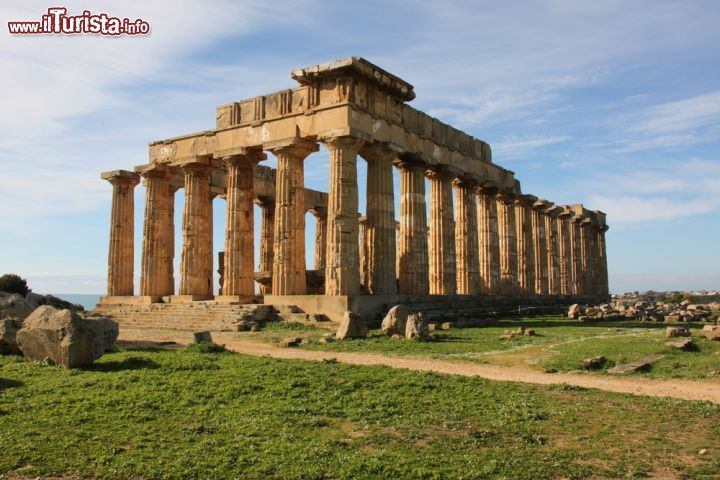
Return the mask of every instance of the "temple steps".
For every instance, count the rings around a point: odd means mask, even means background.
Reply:
[[[272,306],[259,304],[232,304],[209,301],[207,302],[177,303],[158,303],[143,305],[98,305],[95,311],[118,322],[121,328],[151,328],[189,330],[236,331],[238,323],[244,321],[267,321],[276,319],[276,311]]]

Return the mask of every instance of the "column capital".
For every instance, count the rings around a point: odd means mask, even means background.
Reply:
[[[560,216],[563,211],[563,208],[554,204],[552,204],[545,210],[545,214],[551,217],[556,218]]]
[[[458,188],[467,188],[472,189],[478,187],[478,182],[474,179],[463,177],[455,177],[452,182],[453,185]]]
[[[135,172],[139,174],[143,179],[153,178],[164,179],[168,179],[172,176],[170,168],[164,164],[151,163],[147,164],[141,165],[135,167]]]
[[[436,165],[426,167],[425,176],[428,178],[434,180],[449,181],[456,177],[457,173],[454,172],[449,169],[442,166]]]
[[[532,209],[538,211],[542,213],[552,204],[546,200],[542,199],[541,199],[534,201],[531,207]]]
[[[481,195],[490,196],[494,197],[498,192],[498,187],[493,184],[486,182],[484,182],[476,186],[475,191],[476,189],[476,194]]]
[[[257,196],[254,201],[256,204],[262,208],[274,208],[275,204],[275,200],[270,197],[262,196]]]
[[[527,207],[530,207],[538,200],[537,197],[529,194],[522,194],[515,197],[515,205]]]
[[[513,204],[517,197],[512,191],[504,190],[499,190],[496,194],[496,198],[500,201],[507,204]]]
[[[426,169],[426,165],[424,162],[414,159],[401,159],[395,163],[395,164],[398,169],[402,171],[423,171]]]
[[[341,135],[337,136],[328,136],[322,137],[318,139],[329,147],[334,148],[354,148],[358,151],[366,142],[366,140],[359,137],[354,136],[350,135]]]
[[[386,142],[365,142],[359,151],[359,155],[367,161],[394,161],[403,151],[401,148]]]
[[[316,142],[299,137],[291,137],[289,138],[272,141],[263,144],[263,149],[271,151],[274,155],[285,154],[304,159],[311,153],[316,152],[320,149]]]
[[[267,155],[263,153],[262,149],[257,147],[253,148],[247,147],[237,147],[234,148],[219,150],[213,153],[213,158],[222,160],[226,162],[233,161],[239,161],[246,159],[255,163],[267,159]]]
[[[135,186],[139,183],[140,179],[140,175],[134,172],[125,170],[114,170],[114,171],[101,172],[101,179],[105,180],[114,185],[117,184]]]

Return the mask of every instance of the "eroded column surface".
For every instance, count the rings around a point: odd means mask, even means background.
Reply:
[[[325,295],[352,295],[360,293],[360,265],[358,235],[358,195],[357,172],[357,152],[364,142],[358,138],[344,136],[324,139],[330,154],[330,176],[328,196],[327,243],[325,286]]]
[[[593,247],[593,240],[594,236],[592,230],[592,225],[590,219],[585,219],[581,224],[581,244],[583,263],[583,290],[586,294],[590,295],[595,293],[594,288],[594,275],[595,271],[594,262],[594,256],[595,250]]]
[[[552,206],[546,212],[547,257],[548,265],[548,291],[550,295],[558,295],[561,293],[560,280],[559,254],[558,228],[557,217],[562,210],[560,207]]]
[[[455,206],[456,210],[455,231],[455,243],[457,263],[457,294],[473,295],[480,294],[480,281],[478,247],[477,201],[475,193],[475,183],[458,177],[453,182],[455,189]]]
[[[362,279],[369,294],[396,294],[398,289],[397,284],[396,266],[397,262],[394,191],[393,180],[393,164],[396,154],[380,145],[368,145],[361,150],[360,155],[367,161],[366,226],[365,246],[366,250],[366,278]]]
[[[170,174],[166,167],[151,165],[150,168],[144,169],[140,172],[143,178],[146,189],[145,214],[143,232],[141,271],[141,283],[140,296],[164,296],[172,293],[168,283],[168,264],[167,257],[169,246],[168,225],[171,221],[169,207]]]
[[[258,200],[258,204],[261,209],[260,246],[258,271],[263,272],[267,272],[272,275],[274,259],[274,246],[275,202],[268,198],[261,196]],[[272,284],[269,285],[260,284],[259,291],[263,294],[272,294]]]
[[[319,209],[312,212],[316,220],[314,250],[314,269],[324,275],[326,268],[326,258],[327,254],[326,250],[327,246],[327,210],[323,209]]]
[[[497,189],[490,187],[480,187],[476,189],[478,204],[478,244],[481,293],[485,295],[496,295],[500,293],[500,251],[497,200],[496,202]]]
[[[515,200],[516,227],[518,270],[518,284],[519,292],[525,295],[535,295],[535,259],[533,243],[531,206],[538,198],[527,195],[523,195]]]
[[[210,166],[204,162],[194,162],[181,165],[184,176],[185,205],[183,211],[183,242],[181,258],[181,270],[180,295],[191,295],[203,298],[212,297],[212,229],[211,225],[212,207],[209,183]]]
[[[545,227],[546,222],[544,211],[548,207],[548,202],[540,200],[533,203],[531,220],[532,226],[532,231],[533,247],[535,259],[535,292],[539,295],[548,295],[548,272],[547,237]]]
[[[565,295],[573,295],[573,279],[572,256],[572,251],[571,230],[572,232],[571,216],[569,212],[563,211],[558,217],[559,252],[558,257],[559,261],[560,279],[560,294]]]
[[[223,296],[237,296],[250,297],[254,296],[254,218],[253,199],[254,193],[253,176],[253,167],[265,156],[260,152],[248,152],[244,155],[238,155],[224,158],[227,170],[226,217],[226,225],[224,263],[224,279],[222,291]]]
[[[518,268],[517,255],[516,222],[514,202],[514,196],[510,193],[500,192],[497,197],[498,218],[499,222],[500,258],[500,271],[501,293],[504,295],[515,295],[518,291],[517,272]]]
[[[133,296],[134,289],[134,189],[139,182],[140,176],[136,173],[123,170],[102,173],[101,178],[108,181],[112,186],[112,198],[108,263],[107,288],[108,296]]]
[[[571,218],[571,236],[572,265],[573,295],[580,295],[584,294],[582,278],[583,274],[582,245],[581,247],[581,224],[582,218],[575,216]]]
[[[427,216],[426,211],[424,165],[419,163],[407,162],[401,162],[398,166],[400,170],[401,186],[400,213],[399,260],[399,294],[422,295],[429,293],[428,253]]]
[[[275,214],[273,278],[272,282],[273,295],[302,295],[306,293],[305,240],[304,160],[310,153],[318,150],[318,146],[313,142],[298,138],[291,139],[266,145],[265,148],[271,151],[277,158],[276,187],[276,209]]]
[[[435,170],[429,170],[425,173],[429,180],[430,186],[429,282],[429,294],[451,295],[456,293],[456,281],[455,232],[452,193],[452,180],[454,175],[446,172]]]

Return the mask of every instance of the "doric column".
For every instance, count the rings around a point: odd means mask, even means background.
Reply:
[[[500,291],[500,256],[497,203],[496,198],[497,188],[484,186],[476,189],[478,204],[478,243],[481,291],[485,295],[498,295]]]
[[[226,225],[222,295],[229,296],[253,297],[255,293],[254,284],[254,210],[253,206],[254,186],[254,178],[253,169],[257,162],[265,158],[263,152],[252,152],[248,151],[241,155],[236,155],[224,158],[227,170],[226,217]]]
[[[162,296],[171,294],[168,282],[168,263],[167,259],[169,246],[168,227],[170,220],[169,204],[170,174],[167,167],[151,164],[136,169],[142,176],[146,190],[145,214],[143,232],[141,271],[141,283],[140,296]]]
[[[367,221],[367,216],[359,216],[359,232],[358,236],[359,252],[360,274],[361,290],[363,293],[367,293],[367,287],[369,280],[370,272],[368,268],[368,258],[370,253],[368,244]]]
[[[591,230],[592,226],[590,220],[586,218],[580,225],[581,245],[582,269],[583,273],[582,278],[582,289],[585,295],[589,295],[593,294],[592,276],[594,271],[592,253],[593,255],[592,240],[593,236]]]
[[[274,295],[302,295],[306,294],[305,237],[304,160],[310,153],[319,150],[316,143],[298,137],[266,144],[265,149],[270,150],[277,157],[275,226],[274,233],[274,255],[272,287]]]
[[[573,289],[572,247],[571,234],[572,229],[571,214],[568,209],[563,209],[557,220],[558,224],[559,250],[560,291],[559,293],[563,295],[573,295]]]
[[[357,153],[364,141],[355,137],[343,136],[322,139],[330,152],[330,177],[328,195],[327,242],[325,287],[325,295],[354,295],[360,293],[360,264],[358,238],[358,195],[357,172]]]
[[[532,231],[533,247],[535,259],[535,291],[537,295],[548,295],[548,266],[547,243],[547,237],[545,227],[546,222],[544,210],[548,207],[548,201],[540,200],[533,203],[531,219]]]
[[[316,220],[314,250],[314,269],[324,275],[326,270],[327,226],[327,209],[317,209],[312,212]]]
[[[107,285],[108,296],[132,296],[134,292],[133,278],[134,274],[134,188],[139,182],[139,175],[133,172],[122,170],[103,172],[101,178],[108,181],[113,187],[111,214]]]
[[[500,257],[500,270],[501,292],[504,295],[514,295],[518,293],[517,272],[518,268],[517,255],[516,223],[514,201],[514,195],[506,192],[501,192],[497,194],[498,217],[499,223]]]
[[[598,253],[599,259],[600,285],[600,295],[609,296],[608,266],[607,268],[607,254],[606,250],[605,233],[608,229],[608,225],[602,225],[598,230],[597,235]]]
[[[516,199],[515,204],[516,227],[518,270],[518,285],[520,292],[524,295],[535,295],[535,260],[532,231],[532,221],[531,206],[538,199],[530,195],[522,195]]]
[[[209,176],[211,169],[207,160],[199,158],[194,162],[189,162],[180,166],[184,174],[185,205],[183,211],[183,242],[181,258],[181,270],[180,295],[191,295],[209,299],[212,295],[212,236],[211,219],[212,215],[209,184]]]
[[[456,293],[456,280],[455,231],[453,210],[452,185],[453,174],[436,169],[431,169],[426,171],[430,186],[429,282],[429,288],[430,294],[447,295],[452,295]]]
[[[260,235],[260,246],[259,265],[258,270],[261,272],[267,272],[272,275],[274,260],[274,234],[275,212],[275,202],[265,197],[261,197],[257,200],[262,212],[261,220]],[[262,294],[272,294],[272,286],[261,284],[259,288]]]
[[[476,183],[465,179],[457,178],[452,182],[455,188],[456,219],[455,224],[455,243],[457,263],[457,294],[474,295],[480,294],[480,282],[478,248],[477,198],[474,191]]]
[[[557,295],[561,294],[560,281],[559,252],[559,242],[557,217],[562,210],[560,207],[554,205],[546,210],[546,224],[548,271],[548,290],[550,295]]]
[[[571,224],[570,235],[571,240],[572,262],[573,295],[583,295],[584,293],[582,280],[583,272],[582,250],[581,243],[581,229],[580,225],[583,218],[575,216],[570,220]]]
[[[165,265],[164,270],[166,276],[163,288],[167,295],[175,295],[175,289],[174,266],[175,244],[175,194],[180,187],[179,185],[174,185],[172,182],[168,184],[167,201],[167,217],[164,223],[163,232],[166,238],[164,242],[166,247],[163,252],[162,257]]]
[[[367,162],[366,219],[366,234],[365,245],[367,249],[366,268],[367,275],[363,282],[368,294],[396,294],[398,290],[397,286],[396,263],[397,263],[394,191],[393,180],[393,161],[396,157],[395,153],[386,147],[376,144],[364,146],[360,153]]]
[[[428,255],[427,217],[425,195],[425,164],[403,161],[398,164],[400,171],[401,184],[399,254],[399,294],[421,295],[428,294],[429,290]]]

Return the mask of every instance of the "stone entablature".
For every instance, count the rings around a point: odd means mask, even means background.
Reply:
[[[252,202],[261,207],[260,256],[261,292],[281,299],[309,294],[308,274],[313,278],[312,290],[323,289],[326,296],[389,295],[476,295],[526,298],[539,296],[590,297],[604,298],[608,295],[605,232],[607,228],[605,214],[576,205],[559,206],[523,192],[513,173],[493,163],[489,145],[406,105],[415,95],[410,84],[360,58],[353,57],[291,72],[300,87],[218,107],[215,130],[171,138],[149,144],[150,162],[136,167],[134,172],[107,172],[101,177],[113,183],[113,205],[108,284],[109,296],[132,296],[132,191],[141,177],[147,190],[142,253],[141,294],[151,301],[174,294],[174,193],[183,188],[184,198],[179,302],[213,298],[212,200],[216,197],[226,198],[227,210],[222,300],[238,302],[252,301],[258,273],[253,272],[254,227]],[[328,194],[304,188],[305,159],[323,143],[330,155]],[[315,271],[305,272],[305,214],[309,211],[316,217]],[[367,184],[361,187],[357,178],[358,157],[367,161]],[[359,223],[358,188],[366,188],[366,217]],[[268,157],[266,151],[277,157],[277,170],[257,165]],[[399,170],[400,192],[394,192],[393,169]],[[396,219],[395,198],[401,206]]]

